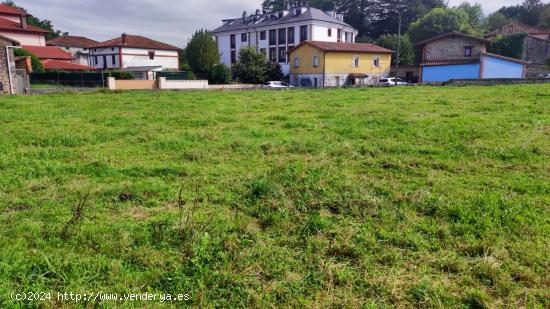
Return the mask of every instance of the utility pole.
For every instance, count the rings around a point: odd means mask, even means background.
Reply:
[[[401,13],[398,11],[396,11],[398,15],[399,19],[398,24],[398,34],[397,51],[396,68],[395,85],[396,87],[398,83],[399,73],[400,55],[401,35],[401,26],[402,20]]]

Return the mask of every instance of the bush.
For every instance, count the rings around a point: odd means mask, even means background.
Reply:
[[[210,75],[211,75],[211,82],[214,84],[226,84],[231,82],[231,69],[227,66],[224,64],[217,64],[213,69],[213,70]]]
[[[32,67],[33,72],[37,72],[40,73],[45,72],[45,71],[44,67],[39,58],[30,52],[24,49],[14,49],[14,55],[17,57],[31,57],[31,61]]]
[[[545,61],[545,65],[548,66],[550,66],[550,57],[548,57]]]
[[[270,62],[263,53],[258,52],[255,48],[251,47],[242,48],[239,54],[239,60],[232,68],[233,77],[243,83],[261,84],[269,80],[282,80],[283,76],[280,65],[278,63]]]
[[[492,43],[489,49],[490,52],[495,54],[502,55],[508,57],[517,59],[521,59],[523,52],[523,46],[524,40],[527,35],[528,34],[522,33],[505,36],[500,36],[495,39]]]
[[[134,77],[131,73],[122,71],[109,71],[108,74],[109,77],[114,77],[118,80],[133,80],[134,78]]]

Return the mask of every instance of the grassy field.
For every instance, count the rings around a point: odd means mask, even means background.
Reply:
[[[74,303],[57,300],[57,292],[92,293],[188,293],[191,300],[161,304],[144,301],[102,302],[101,306],[125,308],[151,306],[242,307],[380,307],[549,308],[550,300],[550,85],[520,85],[491,87],[416,87],[393,89],[362,89],[220,92],[130,92],[0,98],[0,308],[24,305],[91,307],[99,303]],[[11,300],[12,292],[52,292],[52,299],[43,303]]]

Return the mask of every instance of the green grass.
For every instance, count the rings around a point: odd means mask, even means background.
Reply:
[[[202,92],[141,92],[74,94],[0,98],[0,308],[19,305],[8,297],[14,291],[90,292],[129,293],[134,292],[189,293],[192,299],[183,305],[202,307],[463,307],[549,308],[550,304],[550,88],[546,84],[490,87],[308,90],[284,91]],[[157,303],[127,301],[115,305],[122,308],[153,306]],[[87,305],[50,300],[45,307]],[[18,304],[38,306],[36,301]]]

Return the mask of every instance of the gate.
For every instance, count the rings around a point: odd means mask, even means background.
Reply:
[[[29,85],[28,84],[28,79],[25,70],[21,69],[17,69],[16,72],[16,78],[14,88],[14,94],[24,94]]]

